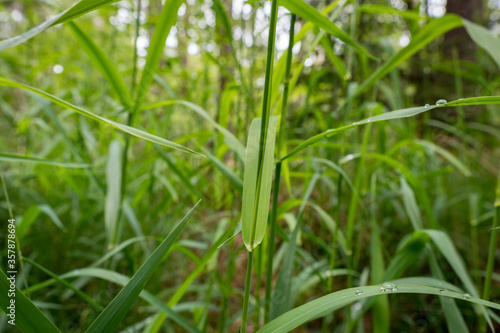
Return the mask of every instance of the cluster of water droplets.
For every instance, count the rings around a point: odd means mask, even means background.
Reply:
[[[381,285],[380,290],[382,292],[396,292],[398,291],[397,286],[393,283],[390,282],[386,282]]]

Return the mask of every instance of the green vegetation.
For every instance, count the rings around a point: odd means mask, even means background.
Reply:
[[[448,0],[448,14],[437,1],[334,1],[274,0],[268,1],[98,0],[26,2],[11,0],[0,3],[0,123],[1,213],[0,332],[277,332],[490,332],[500,328],[500,280],[497,241],[500,216],[500,51],[498,2]]]

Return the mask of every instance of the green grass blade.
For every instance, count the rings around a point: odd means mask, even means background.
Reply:
[[[308,147],[324,139],[328,138],[352,128],[365,124],[374,122],[411,117],[425,112],[444,107],[473,105],[477,105],[500,104],[500,96],[482,96],[480,97],[476,97],[466,98],[438,105],[415,107],[392,111],[376,116],[368,118],[350,125],[328,130],[322,133],[305,140],[286,155],[286,156],[281,159],[284,160],[294,155]]]
[[[105,226],[109,247],[112,248],[116,241],[118,220],[121,203],[121,191],[122,157],[122,149],[119,140],[113,140],[109,146],[109,152],[106,170],[106,179],[107,185],[105,207]]]
[[[63,231],[66,232],[66,229],[57,214],[52,207],[46,204],[41,204],[37,206],[40,210],[40,211],[44,213],[53,221],[55,225]]]
[[[423,223],[421,217],[420,211],[416,200],[415,195],[412,189],[403,176],[401,176],[401,194],[402,192],[404,206],[408,216],[415,230],[421,230],[423,227]]]
[[[364,54],[372,58],[377,59],[370,55],[363,46],[360,45],[350,38],[348,34],[347,34],[330,21],[313,7],[302,0],[280,0],[280,5],[285,7],[293,13],[299,16],[323,29],[331,35],[339,39],[348,45],[359,51]]]
[[[148,258],[146,261],[133,276],[130,281],[118,294],[98,317],[91,325],[86,332],[90,333],[113,332],[115,331],[140,293],[144,288],[147,282],[159,266],[166,254],[177,238],[199,203],[199,201],[177,225],[173,230]]]
[[[1,41],[0,42],[0,51],[4,50],[22,43],[37,35],[50,27],[76,18],[105,5],[119,1],[117,0],[82,0],[69,9],[48,20],[26,32],[20,35]]]
[[[33,304],[23,293],[16,288],[15,293],[15,324],[23,333],[36,333],[40,332],[53,333],[60,333],[56,326],[42,313],[40,309]],[[10,310],[7,306],[11,306],[11,301],[12,297],[9,297],[10,283],[2,269],[0,271],[0,308],[7,314],[11,314]],[[11,318],[7,316],[7,320],[11,320]]]
[[[248,139],[243,185],[242,222],[242,231],[244,243],[249,251],[252,251],[263,239],[267,225],[267,218],[269,211],[269,204],[272,181],[272,174],[276,129],[278,116],[271,116],[269,122],[265,151],[263,162],[260,194],[256,193],[256,188],[258,173],[258,160],[260,136],[261,118],[254,119],[251,124]],[[257,214],[254,220],[254,213],[255,209]],[[258,203],[256,201],[258,196]]]
[[[358,12],[362,12],[372,14],[387,14],[391,15],[393,14],[398,15],[406,19],[412,20],[416,21],[426,19],[426,18],[421,16],[418,11],[414,10],[399,10],[395,8],[386,5],[370,4],[363,4],[357,7]]]
[[[203,152],[207,157],[207,158],[211,160],[216,167],[216,168],[220,170],[239,192],[242,192],[243,188],[243,182],[239,176],[234,172],[225,164],[215,156],[211,154],[208,150],[202,147],[200,147]]]
[[[158,144],[192,154],[203,156],[205,156],[181,145],[137,129],[133,127],[121,124],[100,116],[63,100],[53,95],[30,86],[3,78],[0,78],[0,86],[5,86],[23,89],[37,94],[61,106],[92,119],[110,126],[128,134],[132,135],[147,141]]]
[[[257,332],[262,333],[266,333],[271,332],[275,333],[288,332],[306,322],[363,299],[374,296],[392,294],[422,294],[444,296],[462,300],[500,310],[500,304],[487,301],[468,295],[451,290],[421,285],[405,285],[399,284],[396,291],[392,291],[382,292],[380,285],[362,287],[360,288],[351,288],[332,293],[328,295],[307,303],[290,311],[270,322]],[[360,290],[362,294],[357,295],[356,290]]]
[[[466,177],[471,177],[472,173],[467,166],[462,163],[461,161],[448,151],[440,147],[432,142],[424,140],[415,140],[415,143],[419,144],[433,152],[434,152],[440,155],[445,159],[459,171]]]
[[[475,43],[486,51],[493,59],[499,68],[500,70],[500,40],[492,34],[489,30],[484,27],[462,18],[462,21],[465,28],[469,35]]]
[[[23,162],[39,164],[43,164],[62,167],[71,168],[88,168],[91,164],[84,164],[64,162],[55,161],[28,156],[24,156],[16,155],[12,154],[0,153],[0,161],[11,162]]]
[[[108,83],[118,95],[122,104],[126,108],[131,108],[133,104],[131,95],[127,87],[120,74],[113,63],[97,44],[81,29],[74,22],[68,22],[68,26],[84,52],[86,53],[94,67],[102,74]]]
[[[145,96],[151,85],[165,47],[165,43],[168,35],[172,27],[175,23],[177,19],[177,13],[184,0],[166,0],[157,23],[148,48],[148,52],[145,66],[143,70],[140,82],[137,88],[137,94],[135,98],[135,109],[139,108],[143,101]]]

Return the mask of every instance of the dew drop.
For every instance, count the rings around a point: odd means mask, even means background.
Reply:
[[[359,289],[356,289],[355,294],[357,296],[359,296],[363,294],[363,291]]]
[[[436,101],[436,104],[437,106],[442,105],[448,102],[446,101],[448,100],[443,99],[439,99],[440,100]]]
[[[354,122],[354,123],[351,124],[353,125],[358,125],[358,122]]]
[[[470,299],[471,297],[471,295],[469,294],[464,294],[463,297],[465,299]]]
[[[425,104],[425,106],[424,106],[426,109],[430,107],[430,105],[429,104]]]
[[[382,284],[380,290],[382,292],[394,292],[398,291],[397,287],[394,283],[388,282],[386,282]]]
[[[370,118],[369,118],[365,121],[370,122],[373,120]]]

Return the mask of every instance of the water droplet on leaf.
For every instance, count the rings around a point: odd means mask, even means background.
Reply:
[[[363,294],[363,291],[359,289],[356,289],[355,294],[357,296],[359,296]]]
[[[442,105],[448,102],[446,101],[448,100],[443,99],[439,99],[440,100],[436,101],[436,104],[437,106]]]
[[[426,109],[430,107],[430,105],[429,104],[425,104],[425,106],[424,106]]]
[[[471,297],[471,295],[469,294],[464,294],[463,298],[466,299],[470,299]]]
[[[382,292],[394,292],[398,291],[397,287],[394,283],[388,282],[386,282],[382,284],[380,290]]]

